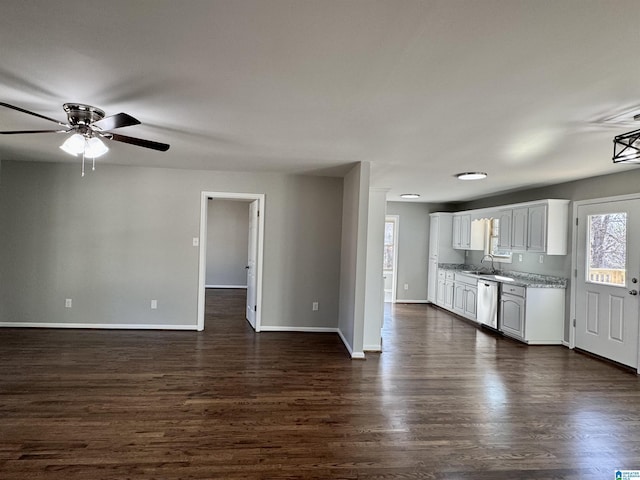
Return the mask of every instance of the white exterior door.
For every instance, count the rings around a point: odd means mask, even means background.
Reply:
[[[640,251],[637,247],[640,237],[640,200],[620,200],[593,204],[579,205],[577,209],[578,221],[577,231],[576,322],[575,341],[576,347],[634,368],[638,368],[639,303]]]
[[[249,214],[248,254],[247,271],[247,295],[246,318],[254,329],[256,328],[256,314],[257,304],[256,299],[257,277],[256,273],[257,263],[258,224],[258,199],[250,203]]]

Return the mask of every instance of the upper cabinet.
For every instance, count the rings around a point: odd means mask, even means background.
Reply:
[[[452,245],[454,249],[459,249],[468,250],[470,246],[471,234],[471,214],[454,214],[453,219],[453,240]]]
[[[549,255],[567,255],[568,221],[568,200],[561,200],[551,199],[512,208],[511,227],[511,251],[520,252],[545,253]]]
[[[454,214],[453,219],[452,245],[454,249],[471,250],[484,250],[486,230],[486,219],[478,219],[472,220],[472,215],[469,213],[463,213],[459,214]]]
[[[549,199],[506,206],[495,209],[480,210],[457,213],[454,217],[454,248],[473,250],[473,239],[466,243],[463,234],[468,232],[471,239],[475,221],[465,230],[462,222],[462,218],[480,215],[499,219],[499,231],[497,241],[497,246],[500,250],[518,252],[546,253],[548,255],[566,255],[569,230],[569,200]],[[460,218],[458,227],[455,222],[455,218]],[[484,244],[477,249],[484,249]]]
[[[503,210],[496,212],[495,216],[499,221],[500,230],[499,228],[497,247],[501,250],[511,250],[512,213],[512,209],[507,209]]]

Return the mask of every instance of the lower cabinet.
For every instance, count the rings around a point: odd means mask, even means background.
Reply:
[[[477,278],[455,273],[454,282],[453,309],[455,313],[475,321],[477,317]]]
[[[454,302],[454,284],[453,280],[446,279],[445,283],[444,292],[445,293],[444,298],[444,302],[443,307],[452,311]]]
[[[454,294],[454,272],[440,269],[438,272],[437,285],[436,304],[439,306],[449,310],[453,310]]]
[[[561,288],[529,287],[505,283],[501,287],[502,292],[500,297],[498,327],[505,335],[529,344],[550,345],[562,344],[564,333],[565,299],[565,290]],[[477,321],[477,277],[439,268],[438,272],[436,304],[463,317]]]
[[[500,320],[499,324],[501,329],[505,334],[521,340],[524,339],[525,311],[525,298],[518,296],[504,293],[501,297],[499,310],[500,314]]]
[[[562,344],[564,329],[565,290],[554,288],[528,288],[503,284],[503,291],[500,299],[499,318],[499,328],[504,334],[529,344],[539,344],[543,345]]]

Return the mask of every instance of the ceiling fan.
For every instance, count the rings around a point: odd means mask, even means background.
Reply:
[[[73,155],[83,154],[83,176],[84,174],[84,157],[93,158],[95,167],[95,159],[109,150],[100,139],[112,140],[159,151],[167,151],[171,145],[163,143],[127,136],[111,132],[111,130],[139,124],[139,120],[125,113],[120,113],[106,117],[103,110],[89,105],[77,103],[64,103],[63,108],[67,115],[67,123],[9,104],[0,102],[0,106],[8,108],[58,124],[60,128],[45,130],[26,130],[0,131],[1,134],[68,133],[73,134],[59,147],[65,151]]]

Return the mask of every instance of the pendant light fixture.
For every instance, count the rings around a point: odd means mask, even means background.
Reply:
[[[614,143],[613,163],[640,163],[640,129],[614,137],[613,143]]]

